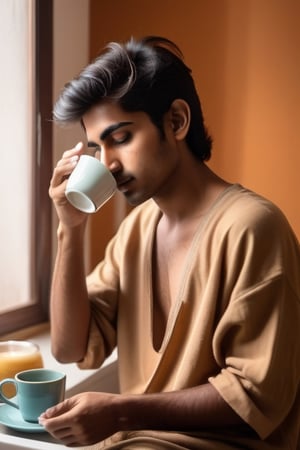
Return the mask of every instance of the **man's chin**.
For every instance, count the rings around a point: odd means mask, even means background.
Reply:
[[[129,205],[134,207],[139,205],[143,203],[149,199],[150,197],[139,195],[136,193],[131,192],[127,191],[122,193],[126,199],[126,200],[129,204]]]

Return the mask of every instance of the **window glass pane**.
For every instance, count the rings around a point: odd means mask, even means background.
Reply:
[[[0,1],[0,36],[1,58],[0,84],[1,112],[0,191],[1,216],[0,225],[0,246],[1,250],[0,269],[0,313],[9,309],[25,305],[32,301],[30,269],[32,252],[30,243],[32,224],[31,202],[32,192],[32,150],[33,146],[32,137],[32,94],[33,54],[31,41],[32,37],[32,12],[31,1],[18,0]]]

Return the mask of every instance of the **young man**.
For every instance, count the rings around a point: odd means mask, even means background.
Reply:
[[[296,449],[299,444],[299,380],[300,256],[298,243],[285,217],[272,203],[237,184],[231,185],[214,174],[205,163],[210,157],[211,139],[205,129],[200,104],[190,71],[183,62],[178,48],[168,40],[153,37],[138,41],[132,40],[123,45],[113,43],[75,79],[67,84],[55,108],[55,118],[60,124],[81,121],[89,145],[114,175],[119,189],[134,208],[107,247],[105,258],[86,279],[83,252],[87,215],[73,208],[65,198],[66,180],[85,149],[82,143],[65,152],[54,170],[49,191],[59,218],[57,259],[53,277],[51,300],[52,344],[55,357],[62,362],[76,361],[81,368],[99,367],[117,345],[121,394],[85,393],[73,397],[44,413],[40,420],[48,431],[67,445],[85,445],[100,442],[96,448],[129,449]]]

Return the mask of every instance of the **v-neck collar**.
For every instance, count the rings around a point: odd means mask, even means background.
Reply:
[[[151,238],[149,243],[148,250],[147,261],[149,261],[149,270],[147,270],[145,274],[146,278],[146,285],[149,289],[149,295],[150,299],[149,306],[149,328],[150,336],[153,352],[159,356],[163,354],[169,342],[180,313],[185,293],[192,271],[192,267],[194,263],[199,246],[199,241],[207,224],[213,215],[216,209],[226,196],[233,190],[241,186],[237,184],[232,184],[223,190],[218,196],[200,222],[199,226],[198,226],[186,255],[185,260],[180,278],[179,288],[174,302],[171,306],[167,320],[163,339],[159,350],[154,349],[154,325],[153,327],[154,315],[153,270],[153,257],[156,232],[158,223],[162,216],[161,212],[158,207],[156,216],[153,219],[153,229]]]

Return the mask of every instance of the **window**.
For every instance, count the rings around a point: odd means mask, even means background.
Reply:
[[[52,0],[10,0],[5,2],[0,2],[1,69],[0,74],[0,92],[2,103],[1,113],[0,189],[1,213],[0,230],[1,251],[0,268],[0,335],[47,319],[51,264],[51,204],[48,195],[48,188],[52,170],[52,125],[51,121],[52,99]]]

